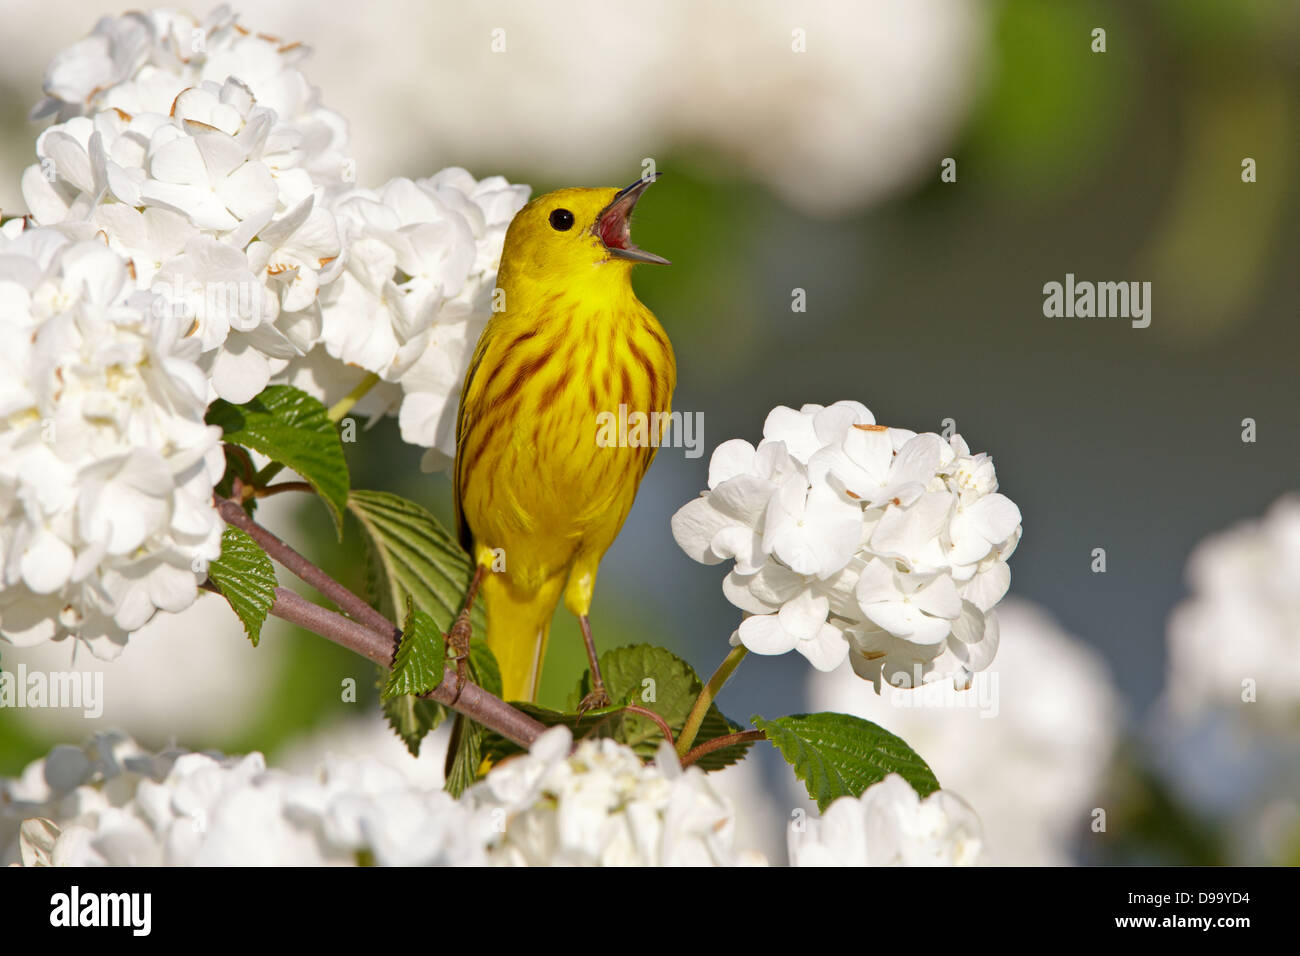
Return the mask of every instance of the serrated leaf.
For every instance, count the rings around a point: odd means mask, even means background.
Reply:
[[[320,401],[291,386],[275,385],[268,387],[248,403],[236,406],[219,399],[209,408],[205,421],[223,428],[224,441],[253,449],[290,468],[302,476],[316,491],[329,510],[341,539],[343,510],[347,505],[350,481],[348,468],[337,426],[329,419],[327,409]]]
[[[800,714],[768,720],[758,716],[751,718],[754,726],[763,731],[789,764],[823,812],[835,798],[847,795],[857,797],[870,786],[897,772],[923,797],[940,788],[937,779],[923,759],[899,737],[866,720],[845,714],[824,712],[815,714]]]
[[[600,666],[611,700],[622,705],[632,704],[651,710],[663,717],[675,735],[679,734],[704,684],[690,664],[664,648],[643,644],[618,648],[601,656]],[[648,718],[633,714],[624,716],[612,735],[645,757],[652,756],[663,738],[661,729]],[[713,703],[707,712],[696,738],[695,745],[744,729],[740,725],[726,718]],[[704,756],[694,764],[707,771],[721,769],[743,758],[753,742],[742,742]],[[573,711],[590,688],[590,674],[585,672],[568,703]]]
[[[697,734],[695,746],[713,739],[743,731],[743,726],[725,717],[714,702],[709,708]],[[736,763],[743,759],[753,745],[753,741],[746,741],[718,749],[697,759],[693,765],[707,772],[719,770]],[[675,727],[675,732],[681,729]]]
[[[432,691],[442,682],[445,669],[447,648],[442,636],[427,614],[411,605],[394,658],[394,666],[381,694],[381,699],[388,700],[401,695],[422,696]]]
[[[577,716],[576,710],[581,699],[590,691],[590,673],[585,674],[569,699],[567,713],[524,703],[515,705],[548,726],[564,724],[573,729],[575,740],[589,735],[611,737],[631,747],[641,758],[652,758],[664,736],[657,723],[642,715],[622,713],[622,708],[631,704],[656,712],[677,736],[703,686],[690,664],[663,648],[641,643],[608,651],[600,657],[601,671],[612,706]],[[711,706],[696,738],[697,744],[744,729],[723,716],[715,705]],[[694,764],[707,771],[719,769],[741,760],[753,742],[743,742],[712,752]],[[485,754],[496,761],[521,749],[489,731],[484,740]]]
[[[453,796],[459,797],[467,787],[479,779],[485,743],[489,738],[497,736],[460,714],[454,726],[448,750],[451,759],[447,771],[445,787]],[[485,639],[473,638],[470,644],[469,677],[486,691],[497,696],[502,694],[502,685],[499,664]]]
[[[381,612],[392,618],[405,606],[408,597],[414,598],[416,607],[428,615],[441,633],[446,633],[461,610],[473,572],[470,558],[430,512],[419,505],[392,493],[360,490],[352,490],[346,505],[362,527],[368,545],[373,591]],[[476,605],[471,620],[475,635],[485,635],[486,621],[481,600]]]
[[[278,584],[271,560],[251,536],[238,528],[225,526],[222,536],[222,549],[220,557],[209,565],[208,576],[228,602],[239,618],[250,641],[257,647],[260,637],[260,631],[275,600],[275,591]]]
[[[417,504],[392,493],[354,489],[347,506],[362,528],[367,558],[367,586],[372,603],[389,617],[409,600],[429,618],[440,633],[448,632],[461,610],[474,569],[469,557],[429,511]],[[472,633],[467,678],[489,692],[500,696],[502,688],[499,665],[486,643],[486,617],[481,599],[471,612]],[[390,722],[412,750],[418,749],[422,735],[412,744],[413,735],[434,729],[448,714],[445,708],[436,713],[413,699],[399,705],[397,699],[384,705]],[[474,780],[480,761],[481,730],[457,737],[460,747],[455,753],[447,785],[466,786]]]
[[[407,694],[380,701],[382,710],[389,725],[402,740],[413,757],[418,757],[422,742],[428,734],[438,727],[447,717],[448,709],[436,701]],[[389,672],[384,669],[380,681],[381,689],[387,682]]]
[[[658,713],[676,733],[684,723],[702,685],[694,670],[689,664],[666,649],[646,644],[616,648],[601,655],[600,667],[607,692],[613,705],[635,705]],[[633,714],[623,717],[613,735],[643,756],[652,756],[663,736],[659,727],[649,718]],[[586,671],[567,701],[568,711],[576,711],[581,700],[591,690],[591,674]]]
[[[447,772],[444,789],[454,797],[459,798],[469,786],[477,780],[482,762],[483,743],[485,731],[481,725],[467,719],[457,722],[449,747],[453,756],[451,765]]]

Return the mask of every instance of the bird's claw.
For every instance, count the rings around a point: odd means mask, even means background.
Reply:
[[[578,716],[580,717],[589,711],[610,706],[611,700],[604,687],[603,683],[599,683],[591,692],[584,696],[578,707]]]
[[[468,679],[468,663],[470,655],[470,644],[472,629],[468,613],[461,613],[446,637],[447,645],[452,652],[451,659],[456,662],[457,683],[455,696],[453,703],[458,700],[464,686]]]

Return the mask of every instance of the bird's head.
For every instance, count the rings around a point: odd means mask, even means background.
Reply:
[[[554,191],[533,199],[518,212],[508,228],[504,242],[501,271],[503,279],[524,278],[536,280],[571,277],[590,277],[593,270],[608,270],[626,275],[637,262],[669,264],[667,259],[640,249],[630,240],[629,220],[637,200],[656,177],[640,179],[625,188],[568,188]]]

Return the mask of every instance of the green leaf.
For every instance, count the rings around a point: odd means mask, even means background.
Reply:
[[[208,572],[209,578],[227,600],[239,618],[252,644],[258,646],[260,631],[275,600],[277,581],[271,560],[251,536],[237,528],[226,526],[222,536],[222,548],[220,557],[209,565]]]
[[[664,736],[657,723],[645,716],[622,713],[622,708],[632,704],[659,714],[677,736],[703,686],[690,664],[663,648],[641,643],[608,651],[600,657],[601,671],[612,706],[588,712],[579,718],[576,713],[579,702],[590,690],[590,674],[585,674],[568,700],[568,713],[525,703],[515,705],[548,726],[565,724],[573,730],[575,739],[590,735],[613,738],[628,745],[643,758],[652,758]],[[697,737],[697,743],[742,730],[741,726],[725,718],[714,704],[708,712]],[[707,771],[719,769],[741,760],[753,742],[744,742],[720,749],[699,760],[696,765]],[[521,751],[519,747],[490,732],[484,738],[485,755],[496,760]]]
[[[627,646],[609,651],[600,656],[600,669],[612,704],[620,706],[635,705],[658,713],[676,733],[683,724],[699,692],[701,683],[693,668],[683,660],[665,649],[647,644]],[[614,735],[644,756],[652,756],[663,736],[659,727],[649,718],[634,714],[623,717]],[[586,671],[567,701],[568,711],[575,712],[584,696],[591,691],[591,674]]]
[[[482,757],[485,728],[470,720],[466,719],[457,722],[448,748],[453,755],[451,766],[447,773],[444,789],[454,797],[459,798],[469,786],[478,779],[478,772],[482,762]]]
[[[448,711],[443,705],[435,701],[406,694],[380,701],[382,710],[389,725],[402,740],[413,757],[419,756],[422,741],[447,718]],[[384,670],[380,681],[381,687],[387,683],[389,672]]]
[[[392,618],[405,606],[408,597],[413,598],[416,607],[428,615],[440,633],[446,633],[461,610],[473,572],[471,559],[430,512],[413,502],[388,492],[353,490],[348,498],[347,507],[360,523],[367,542],[372,595],[382,613]],[[475,634],[485,635],[486,622],[481,601],[477,603],[471,619]]]
[[[719,737],[736,733],[745,730],[743,726],[725,717],[714,702],[710,707],[700,726],[694,746]],[[753,741],[746,741],[719,749],[696,760],[694,765],[707,772],[723,769],[742,760],[753,745]],[[681,728],[674,728],[676,733]]]
[[[769,720],[756,716],[752,718],[753,725],[763,731],[789,764],[823,812],[834,799],[843,796],[860,796],[866,788],[897,772],[923,797],[939,788],[939,783],[925,761],[900,738],[871,722],[845,714],[825,712],[814,714],[801,714]]]
[[[381,699],[388,700],[401,695],[423,696],[436,688],[443,680],[446,662],[447,648],[442,636],[428,615],[411,604],[394,659],[394,667],[381,695]]]
[[[218,399],[208,410],[206,421],[223,429],[224,441],[254,449],[300,474],[317,492],[328,508],[341,539],[343,511],[347,504],[350,481],[348,468],[337,427],[329,418],[327,409],[320,401],[291,386],[277,385],[266,388],[250,402],[237,406]]]
[[[462,716],[454,726],[448,749],[451,759],[444,788],[454,796],[459,797],[469,785],[479,779],[485,742],[490,737],[497,737],[480,725]],[[483,689],[497,696],[502,694],[502,684],[498,662],[484,639],[472,638],[470,648],[469,677]]]
[[[469,557],[429,511],[417,504],[392,493],[354,489],[349,496],[348,509],[359,522],[366,543],[367,585],[371,602],[390,618],[410,601],[427,616],[439,633],[447,633],[461,610],[474,569]],[[450,710],[435,702],[401,697],[383,702],[388,720],[414,754],[425,734],[445,720]],[[471,613],[472,631],[468,678],[489,692],[500,696],[502,688],[499,665],[486,643],[486,619],[481,599]],[[481,759],[481,728],[458,735],[447,789],[458,786],[462,789],[475,779]]]

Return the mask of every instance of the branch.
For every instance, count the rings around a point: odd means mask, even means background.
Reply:
[[[385,667],[390,667],[397,643],[347,618],[320,606],[283,587],[276,588],[276,601],[268,613],[310,630]],[[438,688],[423,696],[453,708],[473,720],[495,731],[515,743],[527,748],[547,727],[471,682],[464,683],[457,694],[457,677],[453,668],[448,670]]]
[[[252,493],[254,498],[262,498],[285,492],[295,491],[299,492],[314,493],[314,488],[306,481],[287,481],[261,488],[254,489]]]
[[[651,710],[634,705],[629,705],[623,708],[625,713],[641,715],[653,721],[660,729],[670,746],[675,746],[674,736],[671,728],[662,716]]]
[[[214,500],[219,513],[227,523],[246,532],[274,559],[295,575],[313,587],[350,617],[370,629],[391,636],[395,644],[400,637],[400,629],[368,604],[271,532],[258,524],[234,501],[214,495]],[[391,656],[385,666],[391,666]]]
[[[742,644],[737,644],[729,653],[702,689],[684,725],[675,747],[680,758],[687,756],[713,700],[734,671],[747,654],[747,648]]]
[[[275,535],[255,522],[235,502],[216,496],[216,505],[223,519],[252,536],[269,555],[351,615],[345,616],[318,605],[283,587],[277,587],[270,614],[311,631],[390,669],[401,635],[398,627]],[[425,696],[453,709],[526,749],[547,727],[472,682],[460,683],[453,668],[447,672],[439,686]],[[215,585],[205,584],[206,589],[216,591]]]
[[[747,730],[711,739],[693,748],[682,758],[681,763],[683,767],[689,766],[708,754],[726,747],[745,742],[762,740],[767,739],[764,731],[758,730]]]

